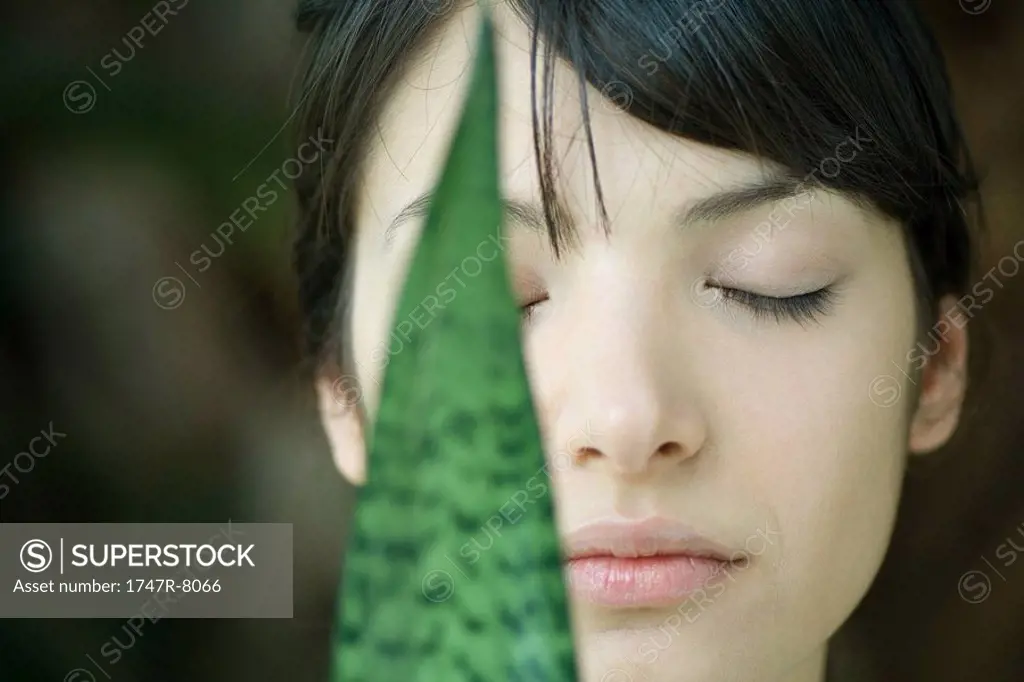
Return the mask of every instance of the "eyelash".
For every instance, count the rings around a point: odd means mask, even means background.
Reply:
[[[757,294],[748,291],[723,287],[717,287],[725,299],[739,303],[751,311],[755,318],[759,320],[773,318],[776,323],[791,321],[801,324],[818,321],[831,310],[835,292],[829,286],[819,290],[788,297],[774,297]]]
[[[523,323],[528,322],[534,314],[534,310],[538,305],[547,301],[549,297],[546,294],[543,298],[539,298],[520,307]]]
[[[791,321],[801,324],[818,321],[831,310],[835,292],[829,287],[806,293],[788,297],[771,297],[743,290],[718,286],[724,298],[744,306],[759,320],[773,318],[776,323]],[[545,296],[520,307],[523,321],[528,322],[535,313],[535,308],[549,299]]]

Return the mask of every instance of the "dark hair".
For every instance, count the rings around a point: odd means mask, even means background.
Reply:
[[[575,67],[585,102],[587,81],[634,116],[667,132],[700,142],[750,153],[775,162],[795,175],[874,206],[904,226],[922,321],[933,324],[939,297],[967,290],[973,253],[965,205],[976,197],[977,181],[952,104],[950,85],[940,50],[914,7],[904,0],[506,0],[533,30],[535,144],[544,205],[555,250],[572,236],[556,231],[550,125],[552,69],[536,78],[536,55],[559,56]],[[296,24],[310,36],[298,137],[304,140],[319,127],[335,145],[333,158],[296,181],[301,218],[294,253],[308,350],[315,361],[349,365],[348,344],[341,343],[349,304],[350,249],[361,163],[382,105],[408,60],[424,48],[456,4],[451,0],[300,0]],[[870,140],[833,176],[815,170],[859,130]],[[584,108],[587,139],[594,159],[589,119]]]

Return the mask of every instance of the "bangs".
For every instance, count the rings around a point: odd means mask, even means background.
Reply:
[[[837,192],[893,218],[903,229],[922,320],[934,317],[939,297],[968,290],[973,256],[971,232],[965,207],[973,205],[982,224],[976,177],[952,104],[953,99],[941,52],[910,0],[488,0],[507,3],[532,32],[532,102],[535,152],[545,220],[556,255],[574,239],[555,191],[557,174],[552,146],[555,62],[560,59],[575,70],[600,219],[609,229],[588,108],[588,84],[626,113],[674,136],[750,155],[756,161],[773,163],[798,180]],[[299,92],[297,142],[318,131],[336,141],[332,159],[295,180],[300,225],[293,253],[310,354],[330,358],[342,336],[350,291],[351,250],[361,166],[384,104],[411,59],[467,0],[298,0],[297,26],[310,35],[303,84]],[[857,153],[840,153],[840,146],[852,141]]]
[[[632,116],[672,135],[776,162],[796,177],[869,203],[906,226],[915,242],[932,251],[920,254],[923,299],[967,286],[969,246],[961,200],[977,189],[960,131],[949,106],[951,93],[940,53],[909,3],[842,0],[774,0],[770,2],[723,0],[603,0],[511,0],[512,8],[533,31],[534,132],[542,196],[550,235],[557,252],[573,239],[555,213],[561,211],[555,191],[552,134],[554,68],[536,69],[539,54],[549,66],[557,57],[569,63],[578,74],[586,137],[601,215],[607,224],[587,106],[587,82]],[[857,142],[857,153],[836,163],[837,147],[850,139]]]

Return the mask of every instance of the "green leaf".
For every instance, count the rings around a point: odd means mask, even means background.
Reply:
[[[519,311],[510,290],[505,261],[499,181],[496,66],[492,23],[485,12],[471,84],[453,143],[398,305],[379,410],[372,435],[366,484],[359,492],[348,551],[335,632],[333,682],[570,682],[576,679],[573,646],[547,470],[522,355]]]

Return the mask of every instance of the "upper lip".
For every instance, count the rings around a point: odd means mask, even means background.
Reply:
[[[689,527],[666,518],[650,517],[643,520],[615,519],[592,522],[578,528],[566,535],[563,541],[563,554],[567,560],[601,556],[622,557],[641,557],[661,555],[689,556],[695,558],[711,558],[727,562],[736,561],[746,555],[741,551],[733,550],[701,535]]]

